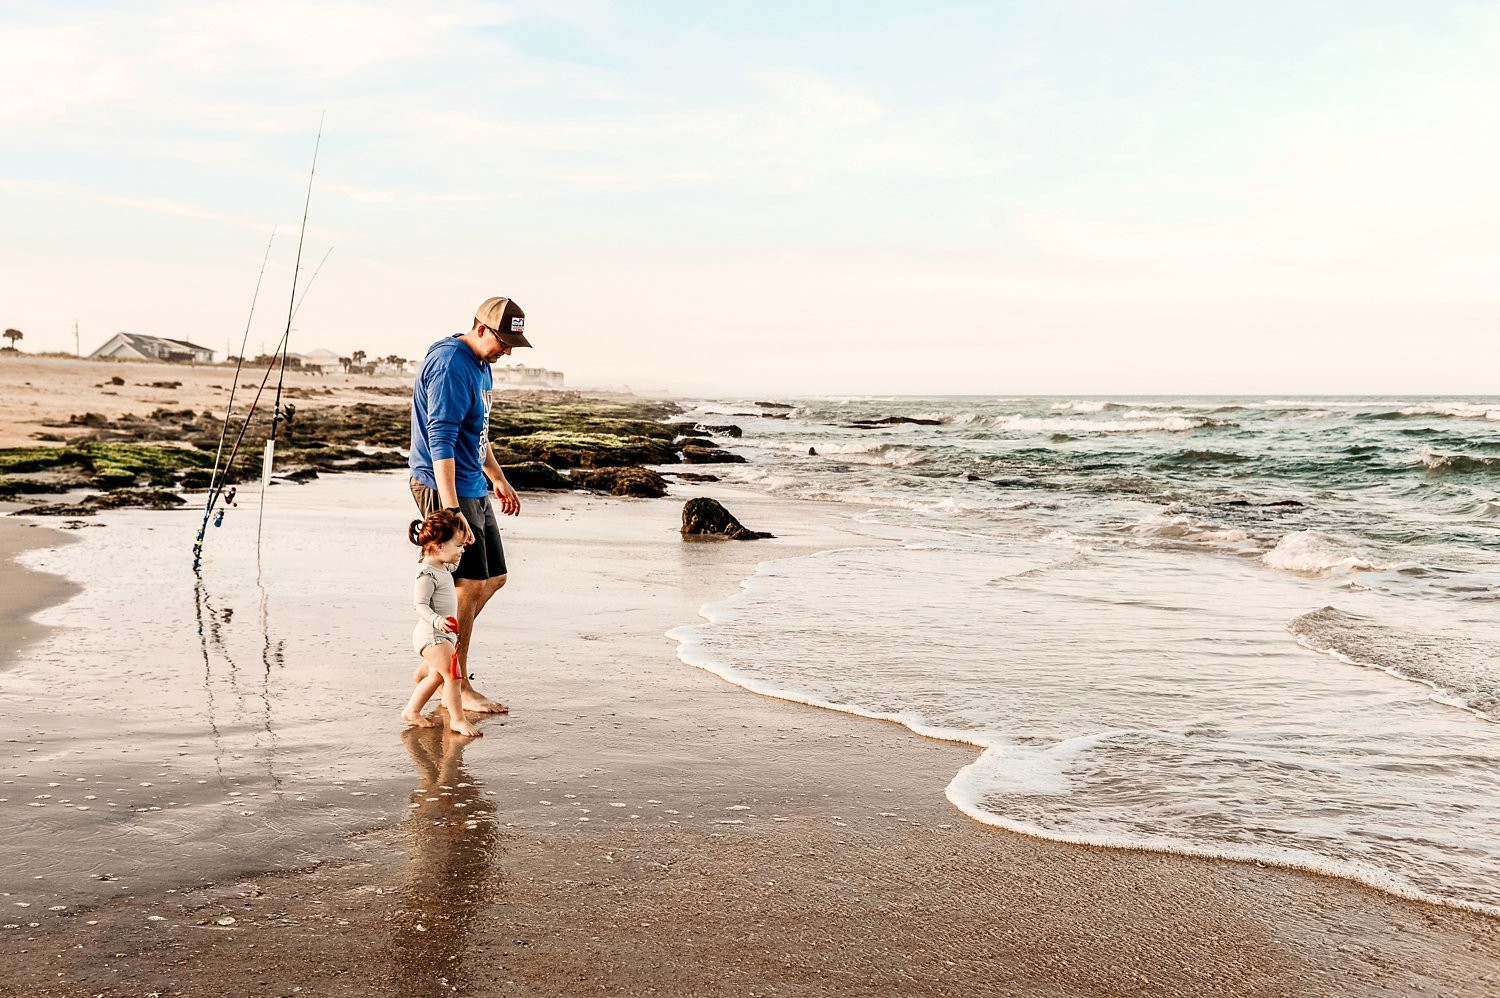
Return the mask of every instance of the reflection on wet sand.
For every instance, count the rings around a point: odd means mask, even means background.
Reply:
[[[493,804],[463,766],[463,752],[470,739],[453,733],[440,721],[438,728],[407,728],[401,736],[420,777],[402,825],[409,838],[409,862],[402,888],[405,909],[391,949],[399,982],[415,995],[462,988],[469,927],[477,911],[491,900],[495,888],[492,858],[499,844]]]

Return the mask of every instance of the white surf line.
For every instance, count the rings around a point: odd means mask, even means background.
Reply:
[[[1435,896],[1396,879],[1394,875],[1368,864],[1321,859],[1278,846],[1268,846],[1262,856],[1247,850],[1216,850],[1188,845],[1133,841],[1123,836],[1073,834],[1050,831],[984,810],[964,796],[968,772],[990,752],[1006,748],[975,732],[926,724],[908,715],[876,711],[778,687],[749,677],[725,665],[694,654],[697,643],[687,632],[704,625],[692,624],[669,629],[664,636],[678,643],[677,656],[683,663],[716,676],[729,683],[765,697],[870,719],[896,723],[922,737],[980,748],[982,752],[974,762],[960,769],[945,789],[945,797],[956,810],[978,823],[1040,840],[1083,846],[1173,855],[1275,867],[1351,881],[1391,896],[1500,918],[1500,906]],[[734,602],[764,579],[763,569],[779,563],[868,549],[864,546],[854,546],[758,563],[755,575],[740,581],[741,592],[700,608],[700,615],[707,624],[718,622],[711,612],[712,606]]]
[[[1332,658],[1344,664],[1385,673],[1400,680],[1426,686],[1437,694],[1426,697],[1430,702],[1469,713],[1488,723],[1500,723],[1500,720],[1481,710],[1473,707],[1435,682],[1406,674],[1392,667],[1365,662],[1351,657],[1335,648],[1321,649],[1310,643],[1306,635],[1294,635],[1298,645],[1315,653]]]

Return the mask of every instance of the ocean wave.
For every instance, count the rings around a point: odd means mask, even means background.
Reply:
[[[1239,454],[1209,450],[1194,450],[1190,449],[1162,459],[1158,464],[1167,466],[1176,465],[1219,464],[1242,463],[1252,459]]]
[[[1310,851],[1272,844],[1234,845],[1223,842],[1210,846],[1137,828],[1129,832],[1048,828],[1004,814],[994,799],[994,787],[1006,787],[1006,797],[1067,797],[1072,790],[1066,765],[1111,741],[1141,735],[1171,740],[1182,736],[1167,732],[1124,730],[1076,736],[1046,747],[1016,746],[1002,743],[986,746],[978,759],[958,772],[944,792],[952,806],[977,822],[1037,839],[1099,848],[1139,850],[1300,870],[1357,882],[1395,896],[1495,916],[1500,915],[1500,907],[1478,901],[1442,896],[1422,889],[1407,878],[1376,865],[1355,859],[1333,859]]]
[[[1291,620],[1287,628],[1303,646],[1349,664],[1383,671],[1399,679],[1420,683],[1433,690],[1432,701],[1466,710],[1490,721],[1500,721],[1500,652],[1500,646],[1465,635],[1425,634],[1402,630],[1330,605]]]
[[[1420,459],[1429,474],[1453,474],[1500,473],[1500,458],[1463,455],[1441,455],[1435,453],[1425,445],[1420,452]]]
[[[832,458],[852,463],[891,467],[905,467],[925,461],[928,456],[924,451],[894,443],[851,442],[847,443],[812,440],[791,441],[783,440],[741,440],[735,446],[773,452]],[[816,450],[816,455],[808,454],[809,449]]]
[[[1405,416],[1438,416],[1463,419],[1482,419],[1490,421],[1500,421],[1500,407],[1490,403],[1453,403],[1444,405],[1432,404],[1411,406],[1399,410],[1399,414]]]
[[[1106,401],[1086,400],[1071,400],[1063,402],[1054,403],[1051,408],[1057,411],[1068,411],[1082,413],[1096,413],[1114,409],[1122,409],[1129,408],[1127,404]]]
[[[983,418],[979,413],[973,413],[924,412],[916,414],[913,418],[920,420],[935,420],[944,425],[968,425],[978,421]]]
[[[1211,427],[1230,426],[1235,425],[1224,421],[1196,417],[1170,416],[1163,417],[1158,414],[1151,413],[1126,419],[1098,421],[1081,419],[1039,417],[1019,415],[1004,415],[993,418],[992,425],[1000,430],[1077,434],[1100,433],[1132,433],[1157,431],[1182,432]]]
[[[1185,515],[1157,515],[1125,528],[1126,532],[1137,537],[1166,539],[1174,542],[1211,545],[1242,545],[1253,539],[1250,533],[1242,529],[1201,520]]]
[[[1355,542],[1313,530],[1306,530],[1287,534],[1281,537],[1275,546],[1261,556],[1261,561],[1270,568],[1301,575],[1338,575],[1366,571],[1388,571],[1410,563],[1397,562],[1378,556]]]

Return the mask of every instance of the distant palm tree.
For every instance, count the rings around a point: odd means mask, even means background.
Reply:
[[[366,353],[362,350],[357,350],[352,353],[351,358],[353,365],[362,365],[366,357]]]
[[[7,328],[2,335],[10,342],[9,348],[14,351],[16,342],[23,338],[24,334],[20,330],[13,328]]]

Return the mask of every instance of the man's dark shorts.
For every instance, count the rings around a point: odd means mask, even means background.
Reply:
[[[475,542],[465,548],[458,567],[454,573],[456,579],[483,580],[507,574],[506,565],[498,522],[487,496],[477,498],[459,497],[459,507],[475,537]],[[410,489],[419,511],[424,518],[439,509],[438,493],[412,478],[410,482]]]

